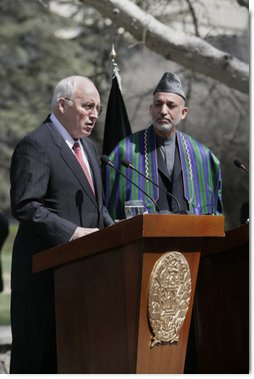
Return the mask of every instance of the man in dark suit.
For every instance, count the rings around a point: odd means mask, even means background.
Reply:
[[[113,221],[103,203],[103,194],[98,155],[95,146],[88,138],[96,122],[101,110],[99,93],[94,85],[87,77],[73,76],[64,79],[57,84],[52,101],[52,112],[40,126],[20,141],[16,147],[12,158],[10,174],[11,186],[11,204],[13,216],[19,221],[19,227],[13,248],[11,280],[12,293],[11,298],[11,324],[13,337],[10,368],[10,373],[57,373],[55,330],[54,299],[53,273],[50,271],[32,274],[32,256],[41,251],[83,236],[96,231],[100,228],[111,225]]]

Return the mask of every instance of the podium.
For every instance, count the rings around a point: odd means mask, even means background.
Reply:
[[[192,373],[213,374],[249,374],[249,368],[249,254],[249,223],[233,228],[225,233],[225,238],[215,238],[206,240],[202,250],[196,287],[191,330],[193,332],[189,342],[192,342],[192,351],[189,357]]]
[[[150,374],[183,373],[194,297],[201,252],[205,239],[224,237],[224,216],[168,215],[150,215],[137,216],[68,243],[56,247],[35,255],[33,259],[33,271],[37,272],[49,269],[54,269],[58,373],[86,373],[99,374],[119,373],[126,374],[131,373]],[[159,324],[158,334],[164,327],[166,336],[173,311],[178,305],[179,294],[187,284],[184,280],[189,269],[191,286],[187,300],[187,291],[182,292],[181,302],[182,306],[188,304],[185,316],[181,318],[183,308],[179,308],[174,316],[177,321],[184,319],[176,340],[172,342],[156,339],[153,347],[151,342]],[[167,258],[170,263],[170,270],[165,266],[160,266]],[[152,304],[151,299],[151,283],[155,285]],[[183,281],[177,288],[173,285],[181,277]],[[161,314],[157,309],[160,297]],[[152,318],[155,314],[160,314],[156,321]],[[162,288],[159,296],[158,279]],[[178,267],[182,267],[181,273]],[[149,301],[152,305],[150,310]]]

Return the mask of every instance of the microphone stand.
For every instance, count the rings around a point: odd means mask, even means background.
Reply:
[[[102,163],[103,163],[110,166],[110,167],[114,168],[114,170],[124,177],[124,178],[132,184],[137,188],[146,196],[151,200],[154,205],[157,212],[161,212],[160,211],[159,207],[156,201],[148,194],[141,188],[138,185],[132,181],[123,173],[117,168],[114,166],[110,160],[106,155],[102,155],[100,159],[101,159]]]
[[[178,211],[179,214],[180,212],[180,206],[179,202],[175,196],[167,191],[161,187],[155,182],[151,179],[138,170],[128,161],[124,159],[122,159],[121,162],[121,164],[128,168],[130,168],[139,174],[147,180],[149,181],[162,191],[168,195],[172,198],[173,198],[177,205]]]

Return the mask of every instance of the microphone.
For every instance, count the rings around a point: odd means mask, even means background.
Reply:
[[[239,168],[246,172],[248,175],[249,173],[248,171],[242,162],[237,159],[235,159],[234,162],[235,165]]]
[[[102,155],[100,158],[101,162],[105,164],[110,166],[111,167],[117,172],[121,175],[128,181],[141,191],[142,193],[152,201],[155,206],[156,211],[160,212],[159,206],[158,205],[154,199],[141,188],[136,184],[132,181],[123,173],[116,167],[113,164],[107,156],[108,155]]]
[[[128,160],[124,159],[122,159],[121,162],[121,164],[128,168],[130,168],[135,171],[147,180],[149,181],[162,191],[168,195],[175,201],[177,205],[178,211],[177,213],[180,213],[180,206],[179,202],[175,196],[164,189],[151,179],[135,168]]]

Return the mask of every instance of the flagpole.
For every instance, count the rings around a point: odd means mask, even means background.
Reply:
[[[119,72],[120,71],[117,63],[115,59],[116,59],[117,55],[116,50],[115,52],[114,44],[112,44],[112,48],[110,53],[110,57],[112,62],[112,78],[113,80],[116,76],[118,82],[119,88],[122,92],[121,82],[121,78]]]
[[[119,71],[119,69],[117,63],[116,64],[115,59],[117,56],[114,46],[114,44],[112,44],[112,48],[110,53],[110,57],[112,62],[112,70],[115,75],[116,70],[117,71]]]
[[[106,114],[104,131],[103,146],[102,152],[106,155],[110,154],[113,150],[119,141],[132,133],[130,124],[126,108],[124,102],[122,94],[121,83],[121,79],[117,62],[116,61],[116,57],[117,55],[115,49],[113,44],[109,56],[112,62],[112,80],[107,107]]]

